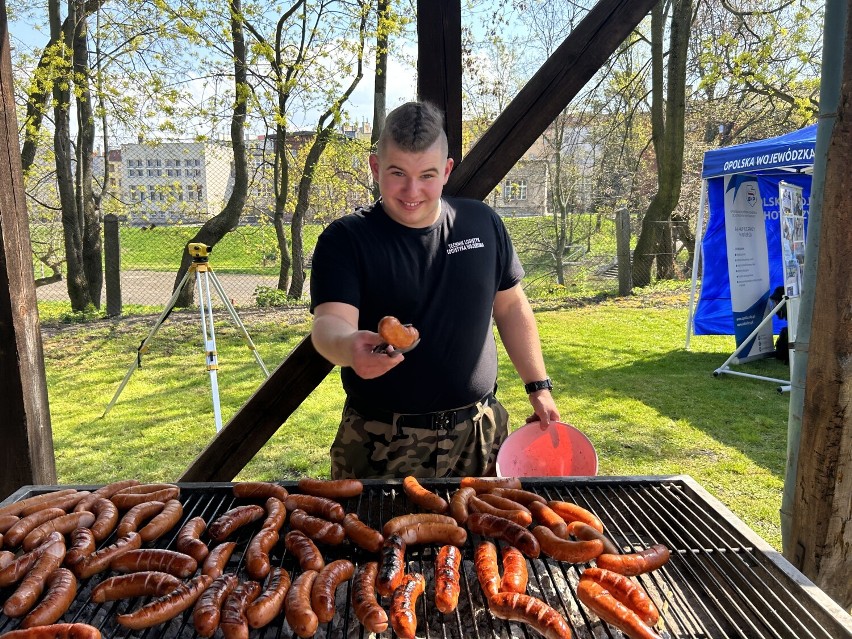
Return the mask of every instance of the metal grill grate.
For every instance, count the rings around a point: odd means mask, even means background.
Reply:
[[[601,518],[611,538],[625,553],[663,542],[672,552],[671,560],[661,569],[637,578],[661,609],[662,638],[773,638],[852,639],[852,619],[688,477],[638,478],[602,478],[526,479],[523,486],[550,499],[570,500],[594,512]],[[472,535],[463,550],[462,591],[456,612],[446,616],[435,609],[431,594],[437,546],[408,547],[408,570],[423,573],[427,581],[427,592],[418,602],[418,638],[536,637],[532,630],[491,616],[476,578],[472,555],[479,538]],[[592,615],[577,601],[576,586],[583,568],[542,558],[528,561],[530,578],[528,592],[546,601],[563,614],[578,639],[617,638],[624,636]],[[99,627],[105,637],[195,638],[190,611],[166,624],[133,634],[116,624],[115,615],[134,609],[140,602],[131,600],[95,604],[88,601],[93,588],[111,573],[102,573],[82,582],[77,597],[62,621],[82,621]],[[367,481],[362,496],[342,502],[345,508],[376,528],[392,517],[413,511],[398,482]],[[238,503],[227,484],[183,484],[181,498],[184,504],[183,521],[199,515],[209,522]],[[350,605],[351,583],[337,590],[337,616],[319,629],[317,637],[351,638],[368,636],[355,617]],[[357,565],[376,558],[350,545],[323,548],[326,561],[347,557]],[[233,539],[238,544],[226,570],[242,574],[242,553],[256,529],[247,526]],[[265,628],[252,632],[251,638],[295,637],[282,616]],[[298,568],[279,542],[271,556],[274,565],[284,566],[295,578]],[[458,483],[450,480],[420,481],[449,500]],[[18,500],[56,487],[26,488],[19,491],[7,501]],[[178,527],[156,542],[157,547],[174,547]],[[16,628],[18,622],[0,614],[0,633]],[[9,588],[0,591],[0,601],[12,593]],[[295,484],[282,482],[290,490]]]

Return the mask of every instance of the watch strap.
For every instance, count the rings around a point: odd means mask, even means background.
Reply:
[[[530,394],[538,391],[545,390],[552,390],[553,386],[552,380],[548,377],[543,380],[540,380],[527,383],[524,388],[527,394]]]

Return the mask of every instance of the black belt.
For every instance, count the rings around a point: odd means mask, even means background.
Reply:
[[[396,415],[396,426],[400,428],[404,427],[434,430],[447,430],[453,428],[457,424],[476,416],[479,412],[479,405],[486,406],[496,401],[494,393],[490,392],[479,401],[471,405],[452,410],[420,414],[399,414],[389,411],[374,408],[363,404],[355,397],[347,396],[346,405],[368,420],[377,421],[388,424],[394,424],[394,419]]]

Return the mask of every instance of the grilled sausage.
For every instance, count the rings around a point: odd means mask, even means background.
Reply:
[[[78,579],[84,579],[107,569],[112,561],[126,553],[140,548],[142,541],[141,536],[135,532],[131,532],[128,536],[119,538],[116,542],[109,546],[97,550],[89,556],[84,557],[69,567]]]
[[[335,500],[351,498],[360,495],[363,491],[363,484],[360,480],[354,479],[326,480],[307,478],[303,478],[298,481],[298,487],[301,492],[310,495],[327,498]]]
[[[512,592],[500,592],[489,599],[489,609],[494,616],[507,620],[520,622],[530,626],[537,632],[547,639],[571,639],[572,635],[570,627],[560,613],[540,599],[524,594]]]
[[[326,519],[333,522],[339,523],[343,521],[345,512],[341,504],[328,498],[302,494],[300,495],[290,495],[285,501],[286,509],[291,512],[295,510],[300,509],[312,515]]]
[[[3,639],[103,639],[100,631],[95,627],[87,624],[79,623],[65,623],[61,624],[55,624],[11,631],[3,635]]]
[[[670,550],[662,544],[656,544],[644,550],[636,553],[614,555],[610,554],[601,554],[596,560],[597,566],[627,576],[635,576],[655,570],[665,564],[670,559]]]
[[[285,617],[292,630],[300,637],[305,638],[313,636],[318,628],[318,619],[311,606],[310,596],[313,584],[318,574],[316,570],[306,570],[295,579],[287,592],[285,600]]]
[[[529,507],[532,502],[537,501],[546,504],[548,499],[533,492],[521,489],[505,488],[494,488],[487,494],[491,494],[509,499],[513,501]]]
[[[108,537],[115,529],[119,521],[119,511],[113,502],[106,498],[93,495],[94,499],[87,498],[81,501],[75,508],[75,512],[82,510],[88,510],[96,515],[96,520],[90,527],[97,543],[102,541]],[[81,505],[86,507],[81,509]]]
[[[18,515],[10,514],[0,515],[0,534],[4,534],[15,524],[20,521],[20,517]]]
[[[476,495],[476,490],[472,487],[467,487],[456,490],[451,497],[450,504],[450,513],[455,521],[460,525],[464,525],[469,515],[469,502],[470,498]]]
[[[20,516],[21,513],[30,506],[52,500],[59,496],[72,494],[78,492],[76,489],[62,489],[62,490],[45,493],[14,502],[0,508],[0,516],[5,515],[11,515]]]
[[[209,576],[214,579],[222,575],[236,546],[236,542],[224,542],[214,547],[205,559],[202,568],[202,573]]]
[[[460,569],[462,558],[461,550],[457,546],[451,545],[444,545],[440,549],[436,558],[435,567],[435,593],[434,597],[436,608],[444,614],[450,613],[456,609],[460,592]]]
[[[1,570],[12,564],[15,560],[15,555],[13,552],[2,550],[0,550],[0,570]]]
[[[540,547],[536,537],[525,528],[511,521],[485,513],[473,513],[468,517],[467,524],[468,529],[473,533],[485,536],[499,538],[516,547],[529,558],[537,558],[540,553]]]
[[[244,554],[246,571],[251,578],[259,580],[263,579],[269,574],[271,567],[269,553],[274,546],[278,543],[279,538],[279,534],[276,529],[268,528],[260,531],[252,538]]]
[[[358,516],[352,513],[347,513],[342,524],[347,537],[358,546],[370,552],[375,553],[379,553],[385,537],[381,533],[361,521]]]
[[[375,586],[378,570],[378,562],[368,562],[360,567],[354,578],[352,593],[352,605],[356,616],[367,631],[378,634],[386,631],[388,626],[388,618],[387,614],[377,601]]]
[[[559,537],[564,539],[568,539],[568,526],[561,516],[546,504],[539,502],[530,503],[530,510],[534,519],[536,522],[549,528]]]
[[[619,601],[638,615],[642,621],[650,626],[654,626],[659,619],[659,612],[656,606],[642,587],[628,577],[600,568],[587,568],[582,572],[581,579],[590,579],[598,583]]]
[[[292,530],[298,530],[304,533],[313,540],[328,545],[338,545],[342,543],[345,538],[345,532],[341,524],[332,522],[321,518],[312,516],[300,509],[295,509],[290,514],[290,526]]]
[[[499,592],[505,592],[526,593],[528,578],[528,572],[526,560],[522,553],[517,549],[512,546],[504,546],[501,551],[503,568],[503,574],[499,588]]]
[[[522,487],[520,479],[516,477],[463,477],[460,481],[460,487],[473,487],[477,493],[482,492],[488,492],[495,488],[506,488],[521,489]]]
[[[416,477],[408,475],[403,479],[403,489],[409,500],[421,509],[436,513],[443,514],[449,510],[449,506],[448,502],[437,494],[425,488],[421,485]]]
[[[565,501],[554,500],[548,502],[548,506],[553,510],[567,523],[574,521],[581,521],[601,532],[605,531],[603,525],[600,519],[595,515],[586,509],[576,504]]]
[[[131,487],[140,485],[141,481],[134,479],[129,479],[125,480],[121,480],[107,484],[96,490],[91,494],[104,498],[109,499],[117,493]]]
[[[82,511],[62,515],[49,520],[33,529],[24,539],[22,545],[24,550],[29,551],[41,544],[51,533],[58,532],[63,535],[69,534],[78,527],[89,527],[95,520],[95,515],[87,511]]]
[[[577,589],[578,598],[602,620],[620,629],[632,639],[660,639],[659,635],[640,618],[637,614],[615,598],[608,590],[595,580],[581,577]]]
[[[31,551],[11,560],[7,565],[0,570],[0,587],[8,586],[18,582],[25,577],[35,564],[45,550],[51,545],[64,540],[60,533],[53,533],[42,545]]]
[[[262,506],[256,505],[245,505],[243,506],[238,506],[220,515],[208,528],[208,533],[213,540],[217,542],[223,542],[235,531],[239,528],[260,519],[265,516],[266,512]]]
[[[275,497],[270,497],[266,500],[265,507],[266,517],[263,522],[262,529],[273,529],[278,533],[285,522],[287,512],[283,501]]]
[[[91,601],[98,603],[134,597],[162,596],[174,590],[182,581],[177,577],[164,572],[154,571],[144,571],[113,576],[101,582],[93,589],[90,597]]]
[[[39,626],[44,626],[55,623],[69,608],[77,593],[77,581],[73,574],[67,568],[56,568],[49,575],[46,582],[46,593],[41,602],[25,616],[19,627],[24,629]]]
[[[120,625],[133,630],[148,628],[167,621],[193,606],[204,590],[211,584],[212,580],[209,576],[201,574],[191,580],[180,584],[176,589],[130,613],[117,615],[116,619]]]
[[[415,513],[394,517],[384,524],[382,531],[383,536],[387,537],[406,527],[417,524],[426,523],[455,524],[456,520],[452,517],[446,515],[434,513]]]
[[[232,489],[233,495],[238,498],[242,498],[264,500],[270,497],[275,497],[283,502],[285,501],[289,493],[284,487],[272,482],[252,481],[236,482]]]
[[[553,531],[545,526],[536,526],[532,531],[538,541],[543,552],[550,557],[559,561],[578,564],[588,562],[602,554],[603,548],[603,543],[597,539],[586,541],[572,541],[557,537]]]
[[[205,543],[199,540],[206,528],[206,522],[202,517],[197,516],[188,520],[181,528],[178,533],[176,541],[176,549],[180,552],[184,553],[192,557],[199,563],[203,562],[209,553],[209,549]]]
[[[50,499],[40,503],[31,505],[25,508],[20,512],[21,516],[27,516],[41,510],[48,508],[58,508],[64,511],[68,511],[73,510],[76,505],[84,498],[92,494],[88,491],[77,491],[67,495],[55,495]]]
[[[125,573],[129,572],[156,571],[166,572],[180,578],[187,578],[195,572],[198,566],[197,561],[188,555],[175,551],[156,548],[148,548],[129,551],[111,561],[109,566],[115,571]]]
[[[418,598],[425,590],[425,579],[421,573],[410,573],[405,576],[399,586],[394,590],[390,614],[390,623],[395,633],[402,639],[415,639],[416,633],[417,621],[415,605]]]
[[[469,499],[468,504],[470,510],[479,513],[486,513],[509,520],[521,526],[526,527],[532,523],[532,516],[528,509],[504,510],[496,507],[482,500],[475,495]]]
[[[383,596],[391,596],[402,581],[405,571],[405,561],[406,543],[400,535],[393,534],[385,538],[381,552],[381,557],[378,574],[376,580],[376,590]]]
[[[467,539],[467,531],[453,522],[452,524],[444,523],[427,522],[414,524],[401,528],[396,534],[402,537],[407,545],[417,545],[439,543],[463,546]]]
[[[178,523],[183,515],[183,504],[178,500],[174,499],[167,502],[161,512],[155,516],[139,531],[145,543],[157,540],[175,527]]]
[[[249,627],[260,628],[269,624],[280,613],[283,608],[286,596],[291,584],[289,573],[284,568],[276,567],[271,570],[262,592],[246,609],[246,616]]]
[[[10,617],[20,617],[27,613],[33,606],[44,590],[48,577],[55,569],[59,568],[64,558],[66,548],[64,540],[61,536],[57,539],[52,536],[50,542],[41,549],[39,557],[13,593],[9,596],[4,605],[3,612]]]
[[[354,565],[346,559],[339,559],[328,564],[320,571],[313,583],[311,593],[311,605],[320,623],[328,623],[335,615],[335,594],[338,587],[354,575]]]
[[[78,528],[71,532],[71,546],[67,551],[63,562],[68,566],[75,564],[83,558],[91,555],[96,550],[96,541],[95,536],[90,528]]]
[[[238,584],[236,588],[228,595],[222,607],[221,616],[219,627],[226,639],[249,639],[249,630],[245,612],[248,605],[259,596],[261,585],[255,581],[246,581]]]
[[[211,637],[219,626],[223,604],[228,596],[236,587],[239,581],[235,573],[222,574],[214,580],[209,587],[205,589],[196,602],[193,611],[193,625],[197,634],[203,637]]]
[[[397,349],[410,348],[420,337],[418,329],[410,325],[402,324],[399,319],[393,316],[383,316],[378,323],[378,332],[382,340],[387,344],[392,346]]]
[[[19,519],[17,523],[10,527],[4,535],[4,544],[10,548],[15,548],[22,544],[27,535],[40,525],[54,518],[64,515],[65,511],[59,508],[48,508]]]
[[[588,541],[594,539],[599,539],[603,544],[603,554],[619,554],[619,550],[611,540],[602,533],[585,523],[580,521],[574,521],[567,525],[568,534],[579,540]]]
[[[476,571],[478,581],[487,601],[499,592],[500,580],[496,546],[491,541],[483,541],[476,546],[474,557],[474,564]]]
[[[134,485],[123,489],[113,494],[110,498],[119,510],[128,510],[134,506],[147,501],[157,501],[166,502],[172,499],[178,499],[180,495],[180,489],[176,484],[156,483],[154,484],[144,484]]]
[[[521,511],[531,512],[527,505],[522,503],[500,495],[495,494],[492,492],[484,492],[477,495],[478,499],[498,509],[508,511],[523,510]]]
[[[310,538],[300,531],[290,531],[285,536],[285,548],[295,556],[302,570],[313,570],[317,572],[323,568],[325,564],[323,557],[316,546]]]
[[[163,510],[165,503],[160,501],[145,501],[130,508],[121,518],[118,524],[117,533],[119,537],[125,536],[131,532],[138,532],[141,524],[159,513]]]

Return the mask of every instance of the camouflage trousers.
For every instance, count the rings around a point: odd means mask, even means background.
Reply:
[[[332,478],[401,478],[411,474],[418,477],[494,476],[496,469],[497,450],[508,435],[508,412],[498,401],[492,398],[487,404],[477,403],[477,415],[450,428],[397,427],[398,414],[394,415],[393,423],[369,420],[348,406],[344,406],[341,423],[330,449]]]

